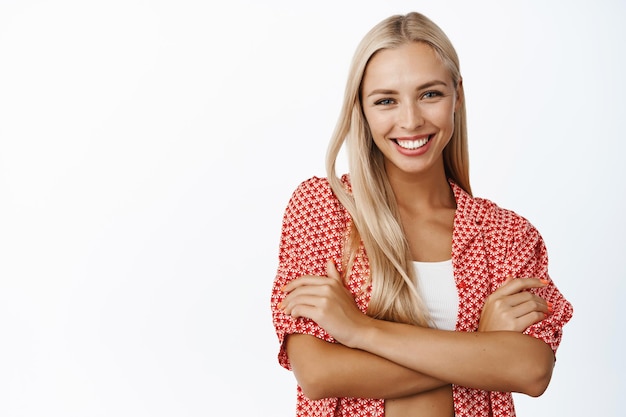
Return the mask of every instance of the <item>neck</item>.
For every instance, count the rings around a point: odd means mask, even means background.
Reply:
[[[435,169],[428,172],[415,175],[399,172],[388,172],[389,181],[394,193],[398,207],[402,210],[407,210],[411,212],[426,212],[444,208],[456,208],[456,203],[442,163],[440,169]]]

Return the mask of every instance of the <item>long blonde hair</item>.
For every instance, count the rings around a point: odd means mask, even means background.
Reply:
[[[352,218],[351,238],[344,251],[348,254],[345,268],[349,270],[362,241],[369,260],[372,292],[367,314],[377,318],[425,326],[430,325],[430,319],[416,286],[411,254],[399,217],[395,198],[385,171],[383,156],[375,145],[363,113],[360,94],[362,81],[368,62],[377,51],[384,49],[391,49],[410,42],[422,42],[430,45],[449,70],[454,83],[459,85],[460,102],[455,113],[454,130],[451,139],[443,152],[445,171],[447,176],[470,194],[465,107],[464,103],[459,63],[456,52],[445,33],[428,18],[418,13],[392,16],[382,21],[368,32],[359,45],[352,61],[345,93],[343,106],[327,151],[326,168],[329,182],[336,196],[349,212]],[[336,172],[336,161],[340,150],[346,142],[352,192],[346,190]]]

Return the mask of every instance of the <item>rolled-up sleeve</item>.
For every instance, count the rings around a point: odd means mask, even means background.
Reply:
[[[293,318],[283,313],[278,307],[285,295],[281,290],[288,282],[304,275],[322,276],[326,274],[326,263],[328,259],[340,259],[342,243],[345,230],[345,223],[342,219],[342,211],[326,179],[313,178],[302,183],[293,193],[284,214],[279,248],[278,267],[272,290],[271,301],[272,319],[280,345],[278,357],[279,363],[287,369],[291,369],[284,343],[286,336],[295,333],[312,335],[332,343],[334,339],[312,320],[305,318]]]
[[[548,273],[548,255],[544,241],[537,229],[525,219],[520,219],[521,224],[517,227],[517,233],[512,245],[510,261],[513,267],[513,276],[525,278],[530,277],[545,279],[549,284],[545,287],[531,290],[536,294],[552,304],[553,312],[543,320],[527,328],[524,333],[531,336],[542,340],[550,346],[555,354],[561,341],[563,327],[571,318],[573,314],[573,308],[570,302],[566,300],[558,289]]]

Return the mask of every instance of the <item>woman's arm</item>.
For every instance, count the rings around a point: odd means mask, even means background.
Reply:
[[[407,367],[458,385],[490,391],[520,392],[533,396],[539,396],[545,391],[551,378],[554,361],[554,354],[548,345],[539,339],[511,331],[466,333],[462,332],[448,332],[371,319],[371,323],[360,331],[355,331],[355,336],[345,341],[352,347],[365,350]]]
[[[398,398],[423,392],[446,385],[444,382],[401,366],[381,357],[362,350],[350,348],[336,343],[330,343],[310,335],[293,334],[287,337],[286,346],[294,374],[305,395],[312,400],[333,397],[381,398],[389,399]]]
[[[280,307],[293,317],[307,317],[313,320],[340,342],[350,348],[366,351],[419,373],[428,375],[438,380],[463,386],[493,391],[512,391],[537,396],[543,392],[550,381],[554,360],[553,352],[547,344],[540,340],[514,331],[488,331],[473,333],[443,331],[373,319],[361,313],[356,307],[350,293],[346,290],[333,266],[328,264],[328,277],[303,277],[289,283],[283,290],[288,293]],[[517,279],[509,283],[500,295],[516,297],[527,289],[546,285],[538,279]],[[494,324],[481,324],[484,330],[494,329]],[[486,305],[501,305],[497,301],[500,297],[492,297],[493,302]],[[525,309],[544,308],[547,313],[547,306],[534,308],[531,294],[531,306]]]

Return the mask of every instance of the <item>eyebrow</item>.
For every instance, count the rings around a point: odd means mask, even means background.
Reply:
[[[440,80],[433,80],[419,86],[416,90],[421,90],[433,87],[439,85],[447,87],[449,85],[445,82]],[[375,95],[380,95],[397,94],[397,90],[385,89],[377,89],[370,92],[367,97]]]

